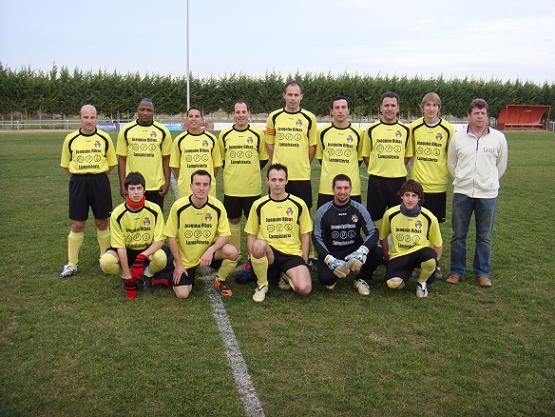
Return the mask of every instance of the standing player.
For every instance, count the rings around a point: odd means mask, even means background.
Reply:
[[[410,178],[418,182],[423,186],[424,194],[423,206],[429,209],[436,217],[439,223],[446,222],[446,195],[448,179],[447,152],[450,141],[454,133],[454,127],[440,117],[441,100],[437,93],[431,92],[424,95],[421,105],[423,116],[410,124],[414,156]]]
[[[381,118],[366,129],[364,136],[363,157],[368,169],[369,178],[368,183],[367,206],[373,220],[378,226],[387,208],[398,205],[398,192],[401,186],[405,182],[407,173],[406,164],[412,155],[412,147],[410,141],[410,129],[404,124],[398,121],[399,105],[399,96],[392,92],[387,92],[382,95],[380,103]]]
[[[434,215],[420,204],[423,197],[423,188],[419,183],[413,180],[408,180],[401,187],[400,192],[401,204],[386,211],[381,225],[380,234],[381,244],[384,251],[385,257],[389,259],[386,272],[386,281],[389,288],[401,290],[405,284],[414,268],[420,268],[416,290],[416,296],[420,298],[428,297],[428,286],[433,280],[436,267],[442,252],[442,239],[438,222]],[[388,243],[388,237],[391,233],[392,247]]]
[[[110,244],[110,232],[108,228],[108,219],[112,210],[112,201],[110,183],[107,175],[117,163],[115,151],[112,140],[107,133],[96,128],[97,112],[94,106],[88,104],[81,107],[80,112],[81,128],[67,135],[62,148],[60,165],[70,174],[69,191],[69,217],[71,221],[71,228],[68,238],[68,261],[59,275],[60,278],[67,278],[72,276],[77,272],[79,252],[83,242],[85,226],[90,206],[94,215],[100,254],[104,253]]]
[[[283,98],[285,102],[285,107],[270,113],[267,120],[266,141],[269,155],[273,163],[287,165],[289,178],[285,191],[301,198],[310,209],[312,205],[311,172],[310,164],[316,152],[317,134],[317,122],[315,116],[310,112],[301,108],[300,104],[303,98],[302,86],[296,81],[291,81],[285,84],[283,91]]]
[[[272,164],[267,171],[267,182],[269,189],[269,194],[255,201],[250,211],[245,230],[247,234],[247,243],[253,269],[257,278],[257,287],[253,296],[254,302],[263,302],[268,291],[268,276],[277,277],[281,273],[285,273],[290,286],[296,292],[303,295],[308,295],[312,288],[311,276],[307,265],[312,227],[309,211],[303,200],[285,191],[287,183],[287,168],[279,164]]]
[[[233,108],[233,117],[235,122],[233,126],[221,131],[218,139],[224,166],[223,178],[224,186],[224,197],[223,204],[226,209],[230,225],[231,235],[231,242],[241,253],[241,229],[240,224],[242,212],[247,218],[254,201],[260,197],[261,187],[260,171],[268,161],[268,156],[265,146],[265,140],[263,130],[249,125],[250,111],[248,104],[243,101],[235,101]]]
[[[190,178],[192,194],[179,199],[172,205],[164,231],[168,239],[168,244],[175,261],[175,269],[173,273],[173,288],[177,298],[188,298],[194,283],[194,277],[197,267],[203,267],[210,266],[214,268],[219,268],[214,283],[215,289],[223,296],[232,296],[232,290],[225,281],[227,277],[234,269],[237,264],[238,252],[233,245],[228,244],[230,236],[229,226],[225,209],[220,201],[209,195],[210,186],[212,175],[206,170],[197,170],[192,173]]]
[[[216,190],[216,177],[219,167],[223,165],[220,152],[216,137],[212,134],[204,130],[203,124],[204,122],[202,110],[196,107],[190,107],[187,112],[187,117],[188,129],[176,137],[173,144],[170,160],[170,167],[174,169],[174,174],[177,179],[178,191],[180,198],[191,194],[190,182],[191,174],[198,170],[205,170],[211,174],[211,184],[210,195],[215,196]]]
[[[362,145],[363,131],[357,127],[352,126],[348,119],[351,106],[350,100],[344,96],[335,96],[330,103],[330,110],[333,120],[331,124],[321,129],[318,134],[316,157],[322,165],[319,188],[317,207],[321,207],[324,203],[334,200],[334,192],[331,185],[335,176],[343,173],[352,179],[352,194],[350,198],[360,203],[361,197],[359,166],[362,159]]]
[[[100,266],[103,272],[114,275],[121,275],[124,283],[124,288],[128,298],[136,298],[137,292],[137,281],[144,281],[144,276],[149,277],[165,268],[167,261],[167,256],[162,248],[164,240],[164,218],[159,206],[145,199],[145,178],[139,172],[130,172],[124,180],[125,194],[125,202],[116,207],[110,217],[111,247],[100,257]]]
[[[143,98],[139,103],[137,111],[138,119],[124,126],[119,132],[116,151],[118,158],[118,168],[121,196],[125,198],[125,176],[131,172],[140,172],[146,179],[146,189],[145,196],[147,200],[153,202],[163,208],[164,198],[170,187],[170,172],[169,163],[172,145],[172,139],[169,130],[163,125],[153,120],[154,112],[154,103],[149,98]]]
[[[352,186],[350,178],[343,174],[338,174],[332,179],[333,200],[326,203],[318,209],[314,225],[314,244],[318,254],[317,266],[319,279],[329,290],[334,288],[338,278],[345,278],[351,271],[356,275],[353,284],[360,295],[369,295],[369,288],[367,280],[372,278],[373,273],[379,264],[383,263],[383,253],[382,248],[377,246],[378,238],[378,233],[366,208],[350,198]],[[363,238],[361,232],[365,233]]]

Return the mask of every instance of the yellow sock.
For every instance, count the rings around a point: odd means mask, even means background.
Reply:
[[[240,254],[241,252],[241,225],[240,223],[236,224],[229,223],[231,234],[230,244],[232,244],[237,249]]]
[[[382,220],[382,219],[377,220],[373,219],[374,223],[375,226],[378,232],[379,233]]]
[[[167,256],[165,252],[161,249],[159,249],[149,257],[150,262],[149,265],[149,269],[152,274],[154,274],[162,270],[166,267],[167,263]]]
[[[256,258],[251,255],[250,261],[257,278],[257,282],[258,286],[264,285],[268,284],[267,276],[268,266],[268,260],[266,256],[260,258]]]
[[[237,265],[238,261],[233,261],[226,259],[224,259],[218,271],[217,270],[218,279],[224,282],[229,275],[234,270]]]
[[[73,267],[77,266],[78,262],[79,253],[84,239],[84,232],[76,232],[70,231],[68,238],[68,264]]]
[[[309,261],[310,259],[314,259],[316,258],[314,245],[313,244],[311,240],[310,244],[309,255]]]
[[[110,246],[110,231],[108,227],[107,229],[103,230],[97,229],[97,238],[99,246],[100,253],[100,257]]]
[[[420,274],[418,280],[420,282],[426,282],[427,280],[432,274],[435,270],[437,265],[437,263],[436,259],[432,258],[420,264],[421,268]]]

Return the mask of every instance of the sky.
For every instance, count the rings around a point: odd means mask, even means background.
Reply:
[[[531,81],[538,84],[555,83],[555,11],[551,1],[493,0],[366,1],[360,0],[292,0],[254,1],[190,0],[190,70],[196,76],[205,77],[238,74],[261,76],[271,71],[285,75],[297,73],[366,74],[374,76],[436,77]],[[93,71],[98,70],[179,76],[186,74],[186,43],[187,33],[186,0],[131,1],[127,0],[99,0],[90,3],[64,0],[49,2],[32,0],[24,3],[0,0],[3,19],[0,28],[0,64],[13,69],[24,67],[47,70],[54,65]]]

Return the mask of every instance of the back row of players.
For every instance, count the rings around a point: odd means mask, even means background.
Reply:
[[[219,269],[213,286],[223,295],[232,295],[226,279],[236,266],[241,248],[240,223],[242,212],[248,219],[246,229],[248,251],[258,283],[253,299],[262,302],[268,290],[268,278],[282,273],[280,288],[292,288],[301,295],[311,293],[311,281],[308,267],[311,226],[309,210],[312,205],[310,165],[314,155],[322,164],[314,234],[319,279],[330,289],[351,271],[356,274],[354,284],[360,294],[368,294],[368,280],[381,260],[389,258],[386,276],[389,287],[402,288],[414,266],[421,267],[416,295],[424,297],[440,256],[442,243],[438,222],[445,221],[446,191],[448,179],[447,155],[454,128],[439,117],[440,99],[436,93],[426,94],[422,101],[423,117],[407,126],[398,121],[399,97],[394,93],[385,93],[380,100],[381,119],[363,131],[349,123],[350,100],[340,95],[330,102],[331,124],[318,130],[315,115],[299,107],[304,94],[299,83],[292,81],[284,86],[285,107],[269,114],[265,133],[249,124],[250,110],[247,103],[238,100],[233,109],[234,126],[220,132],[219,138],[204,130],[202,110],[191,107],[187,113],[187,130],[173,140],[167,128],[153,120],[154,104],[146,98],[139,103],[137,120],[120,130],[116,150],[106,133],[96,129],[96,109],[88,104],[81,109],[81,129],[67,136],[63,146],[61,164],[70,174],[70,209],[71,229],[68,239],[68,261],[60,275],[63,279],[75,274],[89,206],[93,209],[101,255],[101,266],[104,272],[122,274],[128,296],[135,297],[137,282],[147,277],[149,283],[171,283],[178,298],[189,297],[196,267],[211,265]],[[108,232],[108,221],[112,207],[107,174],[116,163],[116,154],[119,159],[120,194],[127,200],[113,211]],[[170,185],[170,168],[175,171],[180,198],[173,204],[166,226],[160,208]],[[367,209],[361,205],[359,166],[363,159],[369,170]],[[224,165],[224,204],[214,197],[217,171]],[[261,198],[261,170],[271,157],[273,164],[268,171],[269,195]],[[411,181],[406,183],[406,163],[412,158]],[[377,245],[378,237],[374,224],[380,228],[381,246]],[[168,264],[168,256],[174,256],[175,268]],[[164,236],[168,238],[169,251],[163,247]],[[386,238],[391,231],[391,249]]]

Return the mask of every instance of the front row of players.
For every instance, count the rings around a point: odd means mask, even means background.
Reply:
[[[209,266],[217,270],[213,286],[222,296],[232,296],[232,291],[226,280],[236,267],[239,259],[239,251],[229,243],[231,233],[226,212],[221,202],[209,195],[211,175],[200,169],[191,175],[191,195],[179,199],[172,205],[166,225],[159,206],[145,199],[145,179],[140,173],[132,172],[126,176],[124,184],[126,193],[125,201],[114,210],[110,218],[111,246],[100,258],[101,269],[106,273],[121,276],[127,297],[136,298],[138,284],[148,289],[156,285],[171,287],[178,298],[189,298],[197,268]],[[314,225],[313,242],[319,257],[316,262],[319,281],[332,291],[339,280],[352,274],[354,288],[362,295],[369,295],[368,281],[380,264],[386,263],[386,280],[388,287],[401,290],[415,268],[420,268],[416,293],[417,297],[427,297],[427,285],[432,281],[442,248],[442,241],[437,220],[430,211],[422,207],[423,189],[417,181],[409,180],[400,189],[401,204],[386,211],[379,235],[366,208],[351,198],[352,183],[348,176],[339,173],[333,180],[333,200],[318,208]],[[269,281],[277,282],[280,289],[291,289],[301,295],[308,295],[312,289],[312,281],[308,264],[310,237],[313,227],[308,208],[302,199],[285,192],[289,173],[284,165],[274,164],[268,168],[267,177],[269,194],[255,201],[250,211],[246,227],[248,251],[257,282],[253,298],[256,303],[264,301],[269,288]],[[163,245],[166,238],[169,246]]]

